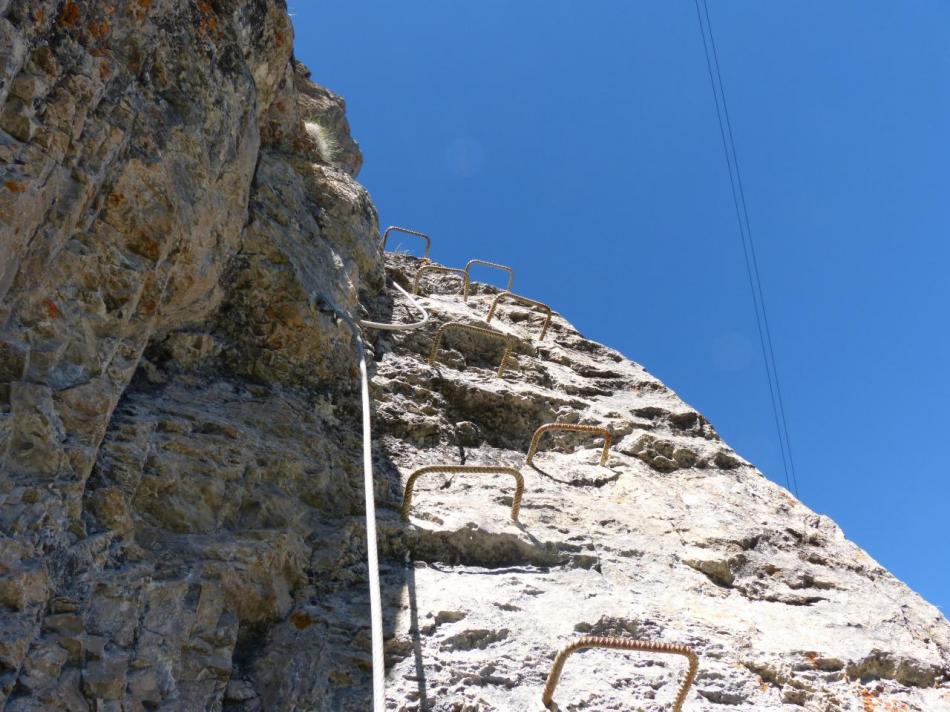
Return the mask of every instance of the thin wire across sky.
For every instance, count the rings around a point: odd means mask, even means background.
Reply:
[[[702,0],[702,11],[700,7],[700,0],[694,0],[703,43],[706,62],[714,98],[722,143],[728,169],[731,189],[754,310],[762,355],[768,382],[770,396],[785,476],[786,486],[798,496],[798,486],[774,349],[748,211],[731,122],[728,110],[716,44],[711,23],[707,0]]]

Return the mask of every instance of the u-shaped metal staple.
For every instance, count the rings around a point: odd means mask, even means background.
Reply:
[[[576,650],[587,648],[611,648],[615,650],[633,650],[645,653],[667,653],[671,655],[681,655],[689,661],[689,668],[673,704],[673,712],[680,712],[683,708],[683,704],[699,668],[699,659],[691,648],[673,643],[657,643],[647,640],[629,640],[625,638],[608,638],[590,635],[578,639],[560,651],[555,658],[541,697],[544,706],[550,709],[551,702],[554,698],[554,691],[568,656]]]
[[[464,474],[509,474],[515,478],[516,486],[511,512],[511,519],[517,522],[524,490],[524,482],[523,477],[517,469],[497,466],[445,466],[435,465],[420,468],[414,471],[407,480],[404,496],[401,508],[401,516],[404,521],[408,521],[412,500],[413,489],[416,481],[421,475],[436,472]]]
[[[418,294],[419,287],[422,274],[427,271],[448,273],[461,275],[463,282],[463,299],[467,301],[469,286],[469,277],[468,273],[461,269],[447,267],[430,263],[422,266],[418,269],[414,278],[413,291],[414,296]]]
[[[513,287],[514,277],[514,272],[511,267],[479,259],[472,259],[467,262],[464,269],[469,276],[469,281],[471,281],[471,267],[477,264],[483,265],[492,268],[508,272],[508,280],[506,290],[511,291]],[[467,299],[468,293],[466,290],[465,296]]]
[[[584,636],[574,641],[560,651],[554,661],[542,694],[542,701],[546,708],[550,708],[555,688],[558,682],[566,660],[569,655],[578,650],[588,648],[602,648],[681,655],[688,659],[688,668],[686,676],[681,685],[673,706],[674,712],[681,712],[683,703],[694,680],[698,669],[698,657],[692,649],[683,645],[594,636]]]
[[[502,376],[507,365],[513,346],[511,337],[502,333],[489,328],[475,326],[458,322],[448,322],[439,328],[436,334],[428,360],[429,366],[434,365],[443,333],[450,329],[460,330],[483,335],[504,341],[505,345],[505,350],[499,367],[497,373],[498,376]]]
[[[389,234],[394,231],[400,232],[418,237],[424,240],[426,244],[423,259],[428,260],[431,247],[431,238],[426,234],[416,231],[396,226],[389,226],[385,231],[382,240],[382,250],[385,251]]]
[[[500,293],[493,299],[486,317],[486,324],[490,322],[501,299],[507,298],[512,301],[539,308],[545,311],[546,315],[539,339],[543,340],[550,325],[552,318],[552,310],[547,304],[515,294],[509,291],[505,291]]]
[[[526,460],[526,465],[531,465],[533,458],[537,451],[539,442],[542,435],[546,432],[554,430],[570,431],[575,432],[585,432],[599,434],[604,437],[604,444],[600,462],[600,466],[605,466],[607,461],[608,453],[612,440],[612,436],[607,428],[597,426],[568,423],[549,423],[541,426],[536,430],[532,438]]]

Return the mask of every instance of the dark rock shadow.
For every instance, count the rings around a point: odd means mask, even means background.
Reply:
[[[605,467],[603,469],[611,474],[602,478],[591,479],[586,477],[572,480],[567,480],[556,477],[532,462],[529,466],[541,475],[557,483],[575,487],[591,487],[600,488],[619,479],[620,473],[614,472]]]
[[[410,633],[412,637],[412,646],[416,679],[419,696],[419,712],[426,712],[431,709],[428,698],[425,671],[423,661],[421,639],[420,635],[414,564],[410,561],[406,569],[407,575],[406,580],[410,611]]]

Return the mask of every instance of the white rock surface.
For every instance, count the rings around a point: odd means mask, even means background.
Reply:
[[[463,303],[450,279],[432,281],[440,294],[424,301],[435,317],[427,330],[381,342],[374,388],[383,447],[403,482],[414,468],[434,464],[499,464],[523,469],[526,489],[518,524],[508,518],[514,482],[508,476],[432,475],[417,482],[410,527],[391,521],[384,527],[388,551],[406,556],[404,567],[389,573],[406,584],[394,615],[389,708],[399,710],[535,710],[554,652],[580,634],[613,635],[691,645],[700,656],[700,673],[684,707],[688,710],[950,710],[950,689],[946,682],[950,652],[950,626],[940,614],[846,538],[832,520],[814,513],[727,448],[704,418],[636,364],[612,350],[583,339],[560,317],[544,343],[534,341],[541,320],[522,308],[506,308],[492,326],[518,338],[516,364],[500,379],[492,371],[501,348],[469,336],[454,337],[433,368],[424,363],[432,333],[446,320],[478,324],[487,312],[490,296],[479,295]],[[668,710],[686,664],[678,658],[595,650],[573,654],[554,698],[563,710]],[[600,439],[585,434],[545,435],[534,468],[523,466],[530,435],[539,424],[556,420],[608,426],[617,440],[606,467],[599,467]],[[412,274],[415,261],[395,256],[391,261]]]

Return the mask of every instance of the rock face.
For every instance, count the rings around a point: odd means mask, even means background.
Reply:
[[[0,710],[37,710],[367,710],[370,666],[358,398],[353,341],[338,311],[382,321],[405,319],[405,304],[387,295],[375,208],[355,177],[362,161],[338,97],[308,81],[309,72],[291,57],[292,29],[280,0],[133,0],[0,0],[0,616]],[[431,322],[420,331],[369,335],[390,710],[535,710],[555,651],[579,634],[609,635],[688,644],[700,655],[700,671],[685,710],[950,710],[950,624],[843,536],[833,522],[808,510],[725,445],[708,422],[636,363],[583,338],[559,316],[539,343],[540,318],[524,307],[503,307],[491,326],[512,337],[516,348],[507,372],[495,376],[502,346],[467,333],[448,333],[434,365],[425,363],[436,329],[450,320],[482,326],[494,289],[483,285],[464,303],[450,277],[429,279]],[[594,650],[572,655],[554,698],[562,709],[668,709],[684,665],[676,659]],[[494,475],[430,475],[418,481],[410,523],[398,518],[403,484],[418,466],[503,465],[523,470],[526,487],[519,523],[510,521],[513,479]],[[598,465],[599,440],[584,433],[547,434],[531,469],[524,456],[535,428],[549,422],[604,425],[615,439],[605,466]],[[420,262],[392,254],[384,267],[407,286]]]

